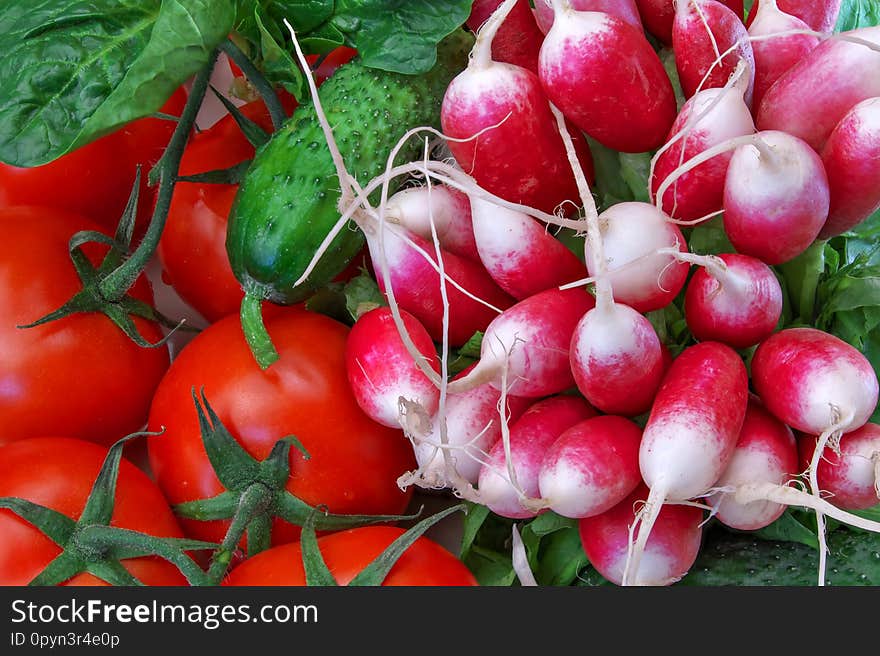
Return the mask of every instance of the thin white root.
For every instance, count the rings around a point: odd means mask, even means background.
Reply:
[[[512,566],[522,586],[537,587],[538,584],[528,562],[527,554],[516,524],[512,526]]]
[[[470,65],[479,68],[486,68],[493,62],[491,49],[494,38],[503,22],[508,16],[518,0],[504,0],[493,12],[478,30],[475,43],[470,54]]]
[[[650,491],[644,507],[637,538],[632,550],[628,550],[622,583],[622,586],[637,585],[639,567],[651,532],[665,501],[666,492],[663,486],[655,485]]]

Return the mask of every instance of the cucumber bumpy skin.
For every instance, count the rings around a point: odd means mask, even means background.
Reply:
[[[294,287],[319,247],[340,216],[341,184],[312,102],[299,106],[292,117],[259,149],[240,186],[230,214],[226,245],[232,269],[247,295],[242,307],[243,328],[257,359],[265,369],[276,356],[260,319],[259,304],[263,299],[278,304],[299,303],[339,274],[364,245],[364,236],[353,223],[341,231],[304,284]],[[384,171],[389,153],[406,130],[419,125],[439,126],[439,113],[444,91],[453,77],[465,67],[474,36],[459,29],[438,45],[438,63],[425,75],[412,76],[367,68],[356,59],[341,67],[319,88],[320,99],[348,171],[363,185]],[[423,146],[415,140],[399,151],[404,162],[417,158]],[[391,193],[397,187],[392,180]]]

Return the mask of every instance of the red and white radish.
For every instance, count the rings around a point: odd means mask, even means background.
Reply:
[[[572,123],[602,144],[616,150],[627,152],[645,152],[660,146],[675,118],[676,106],[672,85],[658,56],[640,30],[616,17],[600,12],[581,12],[573,10],[566,0],[553,0],[555,20],[542,45],[539,58],[539,77],[546,95]]]
[[[578,388],[588,401],[602,412],[633,417],[646,412],[650,407],[666,368],[660,341],[651,323],[642,314],[623,304],[612,303],[606,306],[599,305],[585,314],[576,327],[571,342],[570,355],[571,369]]]
[[[596,415],[596,411],[584,400],[575,396],[555,396],[534,403],[510,428],[508,457],[503,439],[498,440],[491,449],[488,457],[480,472],[478,486],[481,502],[497,514],[505,517],[518,519],[536,516],[539,511],[533,503],[540,500],[538,477],[542,462],[548,450],[561,434],[572,426]],[[528,508],[523,502],[533,502]]]
[[[428,416],[436,413],[439,401],[438,378],[432,381],[414,360],[403,340],[389,308],[381,307],[362,314],[354,324],[347,339],[345,356],[347,376],[358,405],[372,420],[397,429],[401,426],[400,397],[419,405]],[[408,337],[421,355],[423,364],[439,375],[440,367],[434,342],[416,318],[404,311],[399,312]]]
[[[826,239],[838,235],[854,227],[880,208],[880,97],[874,97],[858,103],[844,116],[831,133],[822,151],[822,159],[828,178],[830,194],[830,206],[827,220],[819,234],[819,238]]]
[[[651,189],[655,203],[674,219],[687,222],[696,221],[722,209],[724,181],[731,154],[722,153],[677,177],[662,195],[658,193],[660,186],[688,161],[712,147],[734,138],[754,133],[754,121],[744,98],[746,80],[743,67],[736,78],[728,82],[729,87],[725,89],[709,89],[699,92],[687,101],[679,113],[670,131],[665,144],[655,155],[652,162]]]
[[[755,397],[749,400],[744,422],[731,461],[715,485],[720,491],[706,498],[706,502],[714,508],[713,516],[726,526],[739,530],[752,531],[768,526],[782,515],[787,505],[765,500],[756,500],[746,504],[738,503],[728,491],[747,484],[764,483],[783,485],[797,474],[798,462],[798,448],[792,430],[767,412]]]
[[[538,53],[543,39],[543,33],[539,26],[527,0],[517,0],[515,4],[499,27],[491,45],[491,55],[495,61],[508,63],[537,72]],[[481,27],[502,4],[502,0],[474,0],[470,15],[466,21],[467,26],[476,33]]]
[[[480,359],[468,374],[448,384],[450,393],[457,393],[488,382],[497,389],[502,389],[502,378],[506,376],[508,391],[515,395],[534,398],[559,393],[573,386],[574,382],[569,363],[569,348],[574,329],[578,321],[594,304],[593,297],[582,289],[559,290],[550,289],[526,298],[505,311],[489,324],[482,339]]]
[[[467,68],[456,76],[448,86],[441,107],[441,122],[444,133],[449,137],[448,145],[459,165],[484,189],[504,199],[549,212],[568,200],[575,204],[578,197],[576,184],[567,162],[564,146],[537,76],[528,69],[492,60],[491,41],[505,10],[512,7],[508,0],[491,18],[480,32]],[[592,172],[592,161],[585,138],[577,138],[579,155],[585,169]]]
[[[759,130],[781,130],[802,139],[818,152],[822,149],[831,132],[849,110],[863,100],[880,95],[880,27],[866,27],[845,32],[824,41],[802,58],[800,62],[782,75],[766,93],[756,115],[756,124]],[[867,43],[855,43],[845,38],[860,39]]]
[[[642,30],[642,23],[637,5],[635,0],[569,0],[573,10],[582,11],[602,12],[616,17],[638,29]],[[554,12],[551,0],[535,0],[534,7],[534,13],[539,27],[544,34],[548,33],[552,27],[554,20]]]
[[[474,238],[471,216],[470,200],[465,194],[448,186],[436,185],[410,187],[397,192],[388,199],[385,208],[385,220],[398,224],[426,240],[432,240],[432,227],[442,248],[449,252],[478,262],[480,260]]]
[[[480,260],[499,287],[515,298],[521,300],[541,291],[566,284],[586,276],[586,267],[574,253],[548,232],[548,228],[526,214],[515,210],[506,209],[479,198],[472,198],[471,203],[473,233]]]
[[[710,264],[699,269],[688,283],[685,295],[684,314],[689,330],[698,341],[718,341],[737,349],[743,349],[757,344],[771,335],[776,329],[783,307],[783,295],[780,283],[769,266],[754,257],[735,254],[723,254],[710,258]]]
[[[641,482],[638,463],[639,446],[642,430],[633,422],[620,416],[604,415],[582,421],[564,431],[545,453],[538,476],[539,495],[550,509],[563,516],[573,518],[591,517],[607,511],[628,496]]]
[[[725,470],[732,456],[744,420],[748,398],[748,375],[741,357],[728,346],[715,342],[702,342],[686,349],[674,360],[659,389],[644,430],[639,456],[641,474],[650,491],[641,519],[631,558],[623,578],[625,584],[632,583],[653,526],[664,503],[689,500],[707,493]]]
[[[629,573],[627,584],[653,586],[669,585],[681,579],[692,567],[697,557],[702,537],[703,511],[696,507],[685,505],[671,505],[665,504],[659,511],[651,534],[647,541],[638,569]],[[611,509],[602,514],[579,521],[579,531],[583,548],[590,563],[604,578],[618,585],[623,585],[630,544],[630,528],[636,520],[636,507],[648,497],[648,489],[641,484],[632,494]]]
[[[746,64],[748,81],[744,95],[746,104],[751,106],[755,70],[754,55],[742,17],[717,0],[678,0],[673,24],[672,41],[677,71],[685,97],[689,98],[702,89],[723,87],[741,60]]]
[[[755,67],[755,77],[752,109],[755,114],[765,93],[781,75],[796,64],[819,43],[819,37],[808,33],[811,29],[805,22],[795,16],[781,11],[776,0],[765,0],[761,4],[754,21],[748,29],[754,55]]]
[[[856,430],[842,435],[839,442],[839,451],[825,452],[818,464],[816,472],[817,483],[829,502],[838,507],[849,510],[865,509],[880,505],[880,425],[868,422]],[[808,467],[815,450],[817,437],[802,435],[798,441],[802,465]]]
[[[831,32],[837,21],[843,0],[777,0],[779,9],[786,13],[796,17],[808,25],[810,29],[820,32]],[[746,25],[750,27],[760,11],[761,0],[755,0],[747,19]]]
[[[440,254],[444,274],[449,280],[440,276],[438,259],[433,244],[396,226],[387,225],[384,229],[365,229],[370,256],[376,270],[378,286],[385,294],[390,284],[397,303],[420,321],[434,341],[441,342],[444,337],[444,304],[449,306],[448,342],[453,346],[463,345],[477,331],[484,330],[499,313],[513,304],[514,300],[497,286],[481,264],[448,252]],[[388,267],[388,281],[384,274],[385,263]],[[440,284],[446,287],[445,299]]]
[[[604,264],[615,301],[628,305],[640,313],[662,308],[669,304],[683,287],[689,270],[689,264],[677,260],[668,250],[686,251],[686,243],[680,229],[668,220],[666,215],[651,204],[634,201],[615,204],[599,215],[598,224],[604,251]],[[585,249],[585,260],[589,274],[596,276],[601,262],[596,260],[588,239]]]

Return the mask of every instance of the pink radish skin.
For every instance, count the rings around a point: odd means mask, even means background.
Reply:
[[[833,407],[845,423],[839,428],[851,431],[863,426],[875,409],[878,397],[878,381],[869,361],[855,348],[833,335],[813,328],[791,328],[776,333],[762,343],[755,352],[751,370],[755,390],[769,411],[780,420],[795,429],[813,435],[821,434],[835,423]]]
[[[508,63],[525,68],[537,73],[538,55],[543,38],[543,34],[538,25],[527,0],[518,0],[499,28],[492,42],[491,51],[492,57],[495,61]],[[475,0],[469,17],[466,22],[467,26],[476,33],[495,10],[502,4],[503,0]]]
[[[798,18],[808,25],[810,29],[821,32],[831,32],[837,22],[841,6],[843,0],[778,0],[778,7],[782,11]],[[755,0],[752,9],[749,13],[746,25],[750,26],[757,17],[761,4],[761,0]]]
[[[826,497],[829,502],[840,508],[850,510],[867,509],[880,504],[880,424],[866,423],[861,428],[841,436],[839,445],[840,453],[838,454],[831,450],[826,450],[817,468],[817,477],[820,488],[823,492],[830,493]],[[814,452],[817,440],[816,436],[801,435],[798,441],[802,466],[808,466]]]
[[[594,304],[593,297],[582,289],[557,290],[553,289],[538,293],[519,302],[494,319],[486,329],[482,340],[480,360],[467,375],[449,383],[449,392],[456,393],[487,382],[501,390],[505,364],[507,368],[506,378],[509,392],[519,396],[535,398],[558,393],[575,386],[569,363],[569,348],[573,332],[579,320]]]
[[[661,41],[666,46],[672,46],[672,36],[673,26],[676,10],[674,0],[636,0],[641,18],[646,30]],[[744,13],[743,0],[727,0],[722,3],[730,8],[737,16],[742,17]]]
[[[652,197],[657,198],[658,189],[665,179],[679,166],[711,147],[733,138],[754,133],[755,129],[752,115],[743,97],[743,89],[736,86],[728,89],[709,89],[700,92],[686,102],[675,121],[667,138],[667,144],[678,134],[686,130],[685,134],[657,157],[651,182]],[[681,221],[694,221],[722,208],[725,175],[732,153],[722,153],[679,177],[668,190],[664,192],[661,206],[668,215]],[[701,117],[689,126],[689,121],[697,116]]]
[[[768,265],[753,257],[735,254],[720,254],[720,266],[699,268],[688,283],[685,295],[684,313],[688,327],[695,338],[700,341],[718,341],[737,349],[744,349],[757,344],[771,335],[776,329],[783,308],[783,296],[780,283]]]
[[[828,218],[819,234],[819,238],[826,239],[838,235],[856,226],[880,208],[880,96],[859,102],[844,116],[831,133],[822,152],[822,159],[828,178],[830,194],[830,205]]]
[[[571,8],[578,11],[602,12],[614,16],[642,31],[642,22],[635,0],[571,0]],[[536,20],[539,27],[544,34],[548,33],[552,27],[554,20],[554,12],[551,3],[545,0],[535,0],[535,7],[534,11]]]
[[[663,213],[651,204],[633,201],[615,204],[599,215],[599,224],[608,276],[616,302],[625,304],[642,313],[662,308],[669,304],[683,287],[689,270],[689,264],[675,260],[673,254],[657,252],[665,248],[676,248],[681,252],[686,252],[686,243],[680,229],[668,220]],[[588,243],[585,249],[585,260],[588,272],[594,276],[598,268]]]
[[[556,396],[535,403],[511,426],[509,443],[512,463],[518,485],[528,499],[540,499],[538,480],[541,464],[548,449],[565,430],[578,423],[596,416],[596,411],[583,399],[573,396]],[[503,441],[499,440],[491,449],[487,462],[480,471],[478,487],[483,504],[500,516],[519,519],[537,516],[538,511],[524,506],[519,495],[507,477],[508,466]]]
[[[755,68],[754,53],[741,17],[718,0],[680,0],[677,5],[672,34],[672,42],[678,74],[685,97],[690,98],[699,90],[723,87],[741,59],[748,65],[748,83],[744,96],[746,104],[751,106]],[[738,43],[736,49],[725,55],[726,51]],[[715,63],[719,54],[724,55],[719,64]]]
[[[707,493],[725,470],[732,457],[745,416],[748,399],[748,375],[741,357],[728,346],[715,342],[702,342],[686,349],[674,360],[659,389],[644,431],[639,453],[640,472],[650,491],[623,584],[631,584],[633,573],[638,572],[642,555],[662,505],[668,501],[685,501]]]
[[[414,315],[424,326],[434,341],[441,342],[443,338],[443,300],[440,289],[441,277],[424,256],[403,239],[404,231],[387,226],[383,235],[384,249],[380,248],[378,234],[366,234],[371,259],[376,269],[379,288],[385,293],[386,287],[382,268],[383,254],[388,263],[392,289],[399,306]],[[447,252],[441,254],[446,276],[475,296],[502,310],[513,304],[514,300],[499,288],[480,264]],[[484,330],[497,315],[496,311],[468,297],[444,279],[447,288],[449,307],[449,343],[454,346],[463,345],[477,330]],[[434,244],[410,233],[408,238],[430,256],[430,261],[437,263]]]
[[[406,188],[389,197],[386,207],[386,220],[399,224],[411,232],[429,241],[433,239],[431,223],[433,221],[438,240],[445,251],[479,262],[479,256],[474,238],[471,216],[470,201],[466,194],[450,187],[442,185],[432,185],[429,190],[427,186]]]
[[[690,569],[696,560],[701,542],[703,513],[699,508],[681,505],[663,505],[660,510],[637,572],[630,577],[633,585],[656,586],[669,585],[681,579]],[[632,494],[611,509],[600,515],[579,521],[579,531],[584,551],[590,562],[605,579],[617,585],[622,585],[629,542],[629,527],[635,520],[635,508],[648,497],[648,489],[641,484]]]
[[[419,368],[404,344],[389,308],[383,307],[366,312],[357,319],[348,336],[345,355],[347,375],[353,392],[359,406],[374,421],[393,428],[400,428],[398,400],[401,396],[420,405],[429,416],[436,413],[439,400],[439,389]],[[408,334],[427,365],[439,374],[440,366],[433,340],[416,318],[404,311],[400,311],[401,317]]]
[[[641,31],[613,16],[598,12],[579,12],[563,8],[554,4],[556,18],[542,45],[539,58],[539,78],[547,97],[575,125],[604,145],[623,152],[644,152],[660,147],[675,117],[676,105],[672,85],[659,58]]]
[[[473,484],[477,483],[482,465],[490,448],[502,435],[501,420],[498,409],[501,393],[490,385],[485,384],[459,394],[451,394],[447,397],[444,416],[447,429],[447,446],[456,471],[465,480]],[[435,415],[432,420],[432,427],[425,439],[416,442],[414,452],[424,480],[430,487],[449,487],[443,450],[433,445],[441,444],[440,417]],[[509,424],[515,423],[534,401],[509,394],[506,398]]]
[[[610,509],[631,493],[641,482],[638,465],[638,456],[641,429],[630,420],[612,415],[605,415],[583,421],[565,430],[547,451],[541,464],[538,480],[540,496],[554,512],[569,518],[583,518],[598,515]]]
[[[743,485],[761,483],[783,485],[797,474],[798,462],[797,444],[792,430],[767,412],[755,397],[749,401],[744,422],[731,461],[715,485],[719,488],[736,488]],[[718,493],[707,498],[707,503],[715,509],[715,518],[725,525],[738,530],[752,531],[766,527],[780,517],[787,506],[761,499],[745,504],[738,503],[730,494]]]
[[[525,68],[474,57],[469,65],[447,87],[441,107],[441,122],[444,133],[454,139],[469,139],[465,141],[449,141],[448,145],[459,165],[484,189],[508,201],[521,204],[551,213],[565,201],[578,202],[577,185],[568,163],[563,142],[537,76]],[[590,179],[593,171],[592,159],[585,139],[573,131],[579,160]]]
[[[590,403],[604,413],[631,416],[642,414],[649,409],[665,371],[660,340],[650,322],[641,314],[626,305],[613,303],[608,306],[599,306],[587,312],[579,322],[572,337],[570,353],[571,369],[578,388]]]
[[[808,34],[792,34],[784,36],[777,36],[764,40],[752,40],[752,46],[755,63],[755,79],[752,107],[756,114],[765,93],[781,75],[796,64],[819,44],[819,37]],[[811,30],[809,26],[799,18],[783,12],[778,8],[776,0],[766,0],[760,6],[760,10],[748,30],[749,35],[753,37],[763,37],[795,30]]]
[[[803,139],[817,152],[821,151],[830,133],[852,107],[863,100],[880,95],[880,52],[863,45],[831,37],[817,46],[778,79],[765,95],[756,115],[756,124],[759,130],[781,130]],[[842,33],[842,36],[850,36],[868,41],[876,46],[880,45],[880,27],[866,27]]]
[[[770,265],[787,262],[807,249],[817,237],[828,215],[830,196],[827,176],[821,160],[807,143],[785,132],[772,130],[759,132],[752,143],[739,146],[734,152],[726,174],[724,192],[724,228],[732,244],[738,252],[756,257]]]
[[[471,202],[473,231],[480,260],[499,287],[519,301],[536,293],[581,279],[587,275],[585,265],[564,245],[550,234],[545,226],[524,213],[500,207],[482,199],[473,198]]]

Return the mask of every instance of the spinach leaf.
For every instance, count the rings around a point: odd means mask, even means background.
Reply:
[[[880,4],[875,0],[843,0],[835,27],[833,32],[841,32],[863,27],[880,25]]]
[[[129,122],[156,112],[178,86],[208,63],[211,52],[229,33],[235,16],[232,0],[37,0],[27,3],[0,3],[0,99],[0,160],[18,166],[42,165]]]

